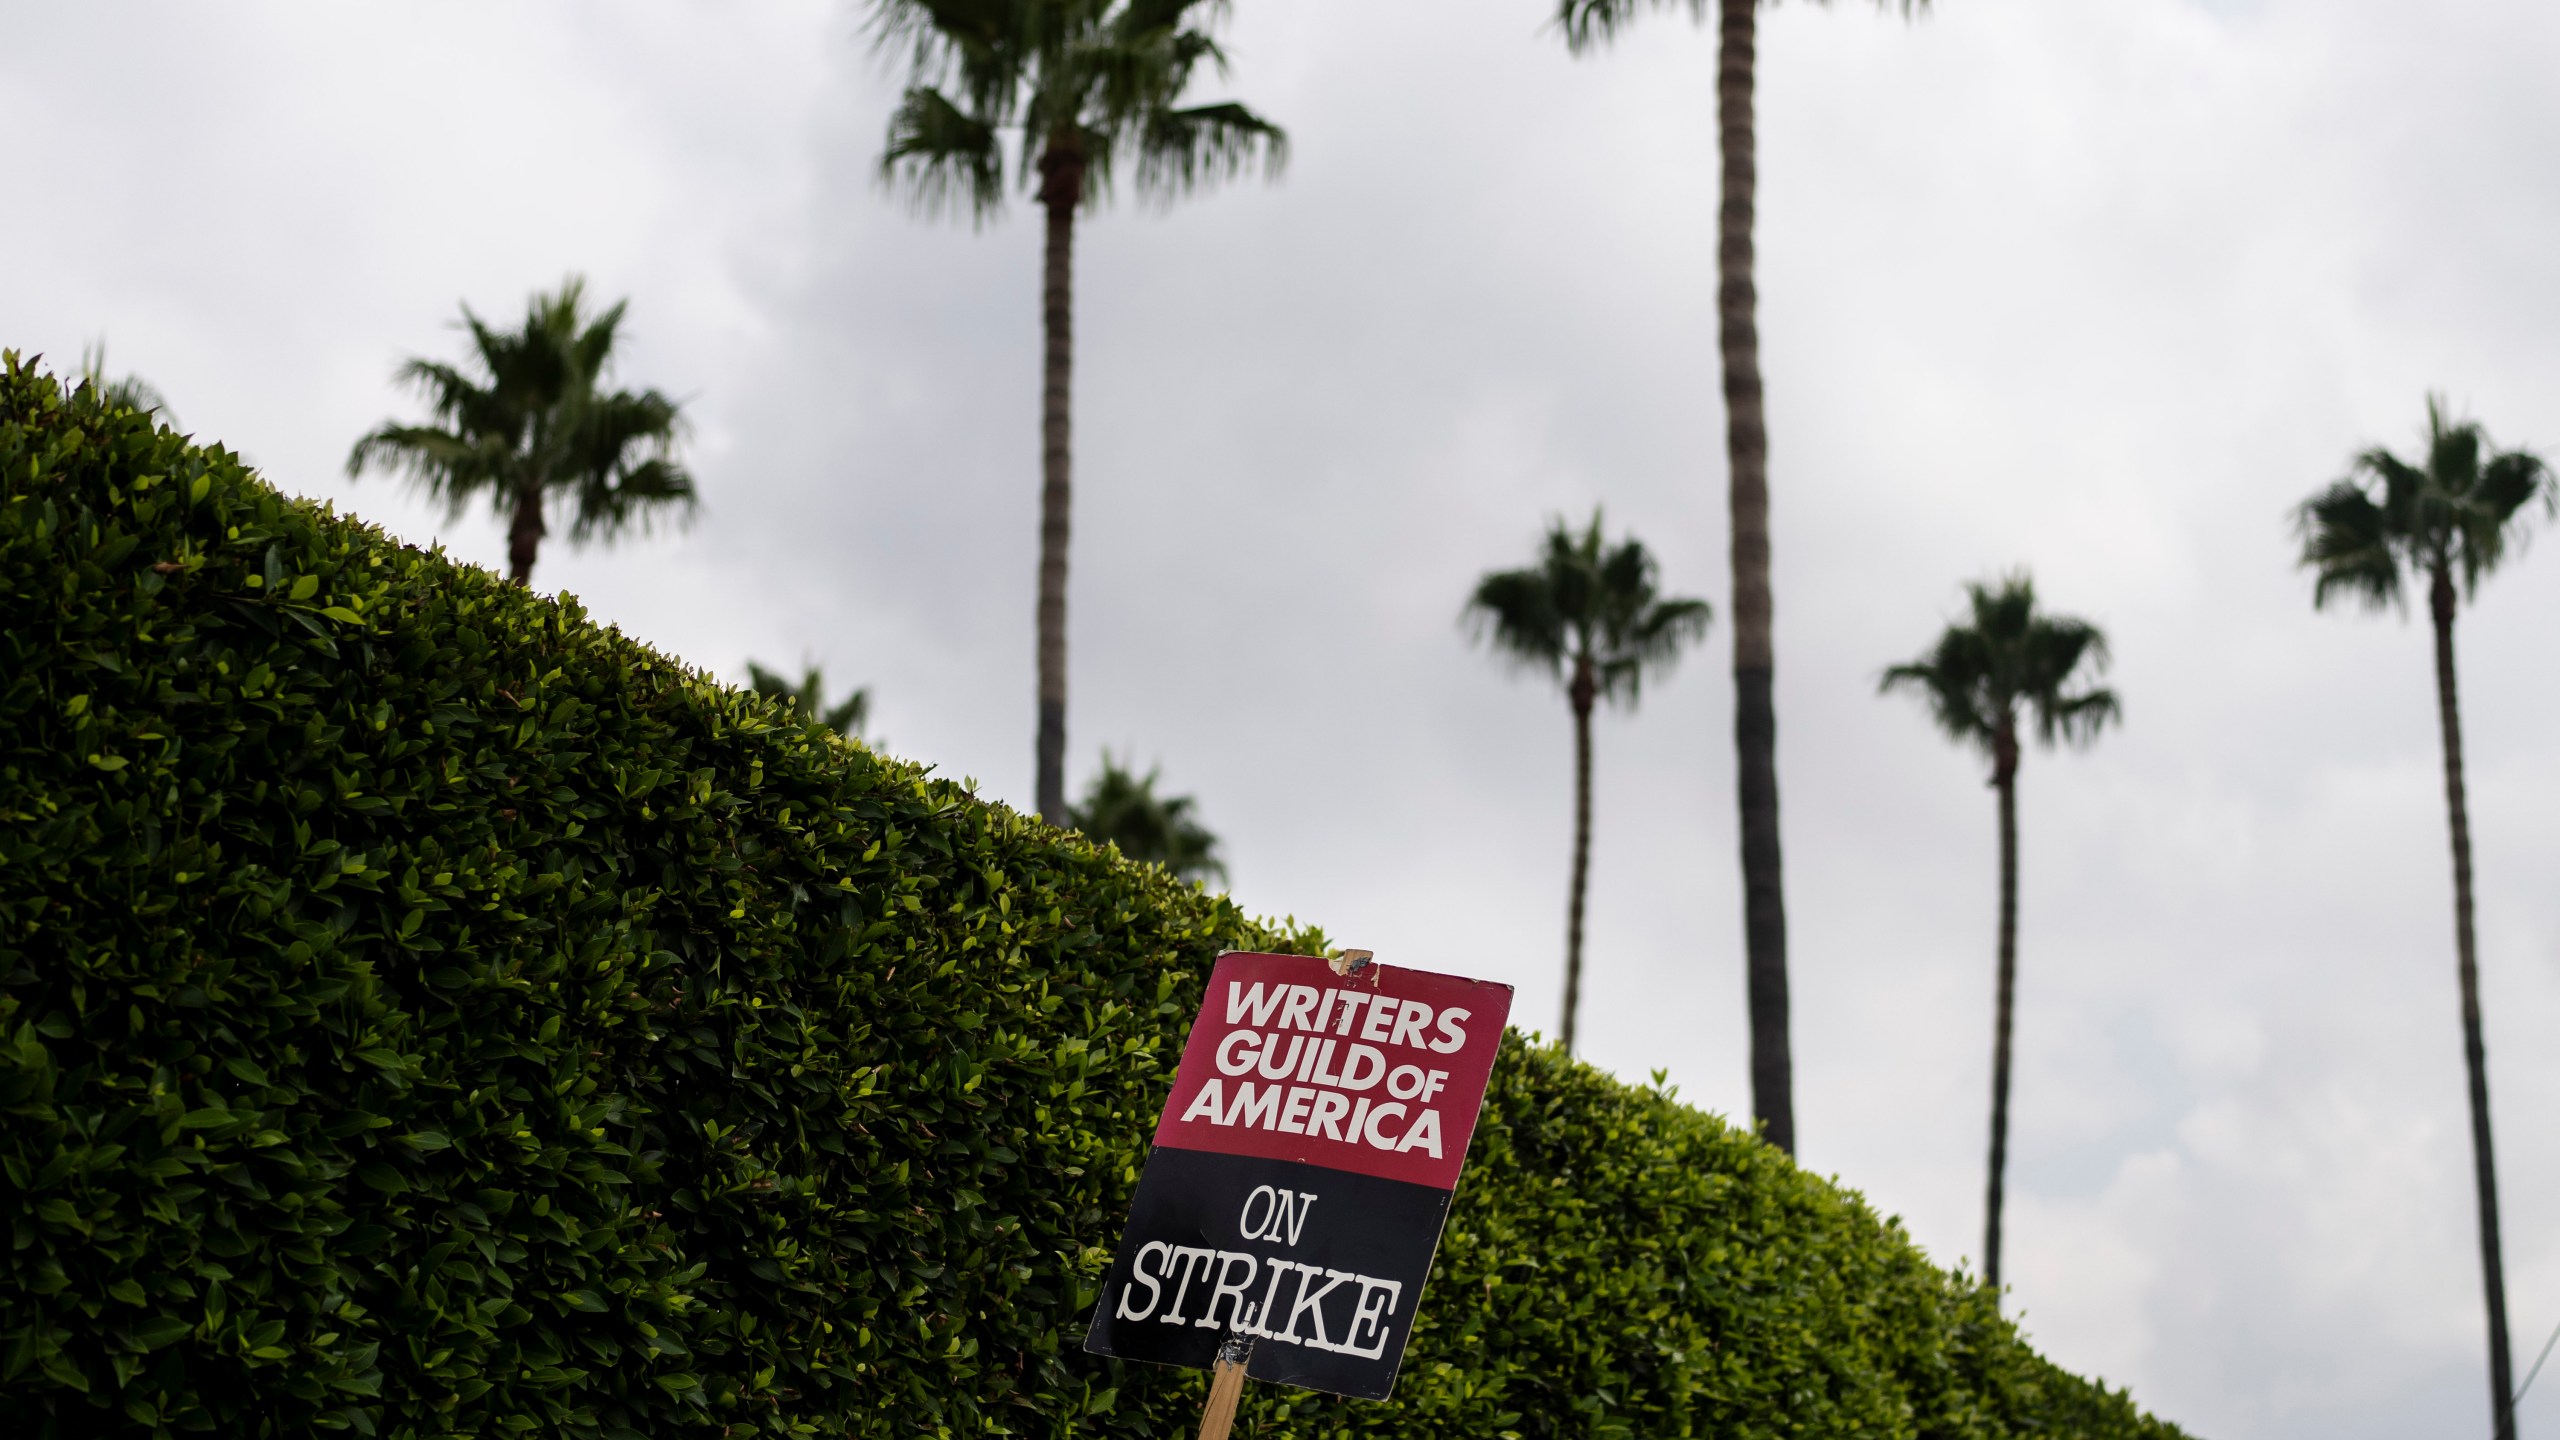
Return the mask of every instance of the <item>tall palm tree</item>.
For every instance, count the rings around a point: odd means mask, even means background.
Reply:
[[[1708,627],[1711,607],[1702,599],[1658,595],[1656,561],[1632,536],[1611,546],[1603,539],[1601,514],[1596,508],[1588,525],[1577,531],[1561,518],[1552,522],[1532,567],[1488,573],[1479,581],[1463,613],[1476,638],[1518,667],[1545,673],[1562,686],[1575,721],[1575,806],[1560,1039],[1569,1053],[1575,1042],[1581,978],[1585,903],[1591,829],[1591,716],[1602,698],[1633,708],[1647,671],[1665,669]]]
[[[2532,503],[2554,504],[2553,479],[2542,461],[2526,451],[2496,451],[2478,423],[2449,421],[2441,396],[2428,397],[2425,454],[2413,464],[2378,446],[2356,455],[2348,474],[2315,494],[2295,511],[2303,566],[2315,571],[2314,608],[2342,595],[2374,609],[2404,605],[2403,576],[2425,583],[2433,627],[2435,679],[2453,862],[2456,947],[2489,1340],[2495,1440],[2514,1440],[2514,1403],[2474,935],[2471,851],[2452,632],[2459,601],[2506,557]]]
[[[870,691],[866,686],[853,689],[844,699],[830,706],[825,699],[825,687],[820,667],[806,666],[802,677],[795,682],[782,672],[770,670],[751,660],[748,664],[751,690],[760,696],[785,702],[796,714],[849,738],[858,738],[867,719]]]
[[[1727,422],[1738,801],[1744,893],[1754,1115],[1763,1138],[1792,1154],[1795,1144],[1785,931],[1775,757],[1773,610],[1768,523],[1767,440],[1758,349],[1753,234],[1756,200],[1755,72],[1757,0],[1720,0],[1718,80],[1721,193],[1718,254],[1720,343]],[[1557,23],[1576,55],[1608,42],[1643,9],[1685,8],[1703,24],[1708,0],[1557,0]],[[1906,15],[1926,7],[1927,0],[1899,0]]]
[[[1226,879],[1226,867],[1216,853],[1218,839],[1197,820],[1195,797],[1157,795],[1160,771],[1154,768],[1142,776],[1124,768],[1105,750],[1101,767],[1080,803],[1069,808],[1068,824],[1094,841],[1115,845],[1127,859],[1163,866],[1181,880]]]
[[[1879,689],[1909,688],[1922,695],[1939,727],[1951,738],[1979,749],[1991,764],[1991,785],[1997,790],[2000,855],[1997,982],[1984,1261],[1986,1281],[1996,1295],[1999,1286],[2016,960],[2018,853],[2015,798],[2022,720],[2032,720],[2035,737],[2049,747],[2061,741],[2085,745],[2120,714],[2116,695],[2102,687],[2071,688],[2078,674],[2103,672],[2108,658],[2104,635],[2086,621],[2039,613],[2031,580],[2021,571],[1995,585],[1969,584],[1971,623],[1950,625],[1922,660],[1886,669]]]
[[[1226,59],[1209,30],[1224,8],[1217,0],[873,0],[874,30],[884,45],[908,49],[910,84],[890,123],[881,172],[928,210],[966,204],[981,223],[1000,209],[1005,194],[1005,136],[1012,135],[1015,175],[1047,212],[1043,282],[1042,488],[1037,613],[1036,805],[1045,820],[1065,824],[1066,591],[1071,491],[1072,254],[1077,211],[1106,196],[1116,167],[1128,166],[1141,196],[1163,202],[1238,174],[1257,163],[1275,176],[1287,156],[1284,132],[1238,103],[1182,105],[1184,94],[1202,64],[1223,75]]]
[[[556,494],[570,505],[570,540],[574,545],[648,527],[661,513],[687,520],[696,504],[695,482],[674,456],[683,428],[679,404],[656,391],[604,390],[602,379],[611,362],[628,301],[588,315],[583,280],[571,275],[556,293],[533,295],[521,330],[497,331],[463,306],[474,352],[462,366],[415,357],[401,367],[398,377],[426,397],[433,419],[424,425],[388,421],[355,444],[346,465],[351,478],[372,467],[403,471],[455,515],[482,495],[508,520],[511,579],[527,586],[548,528],[545,508]]]

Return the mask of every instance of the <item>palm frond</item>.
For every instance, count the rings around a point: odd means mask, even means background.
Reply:
[[[974,221],[982,223],[1001,209],[1003,201],[1002,155],[997,126],[985,118],[967,113],[936,89],[920,86],[909,89],[891,120],[880,172],[884,182],[904,191],[919,210],[931,214],[943,214],[966,204]]]
[[[93,389],[102,402],[111,407],[135,410],[152,416],[157,423],[174,428],[179,424],[164,395],[149,382],[134,374],[110,378],[106,372],[106,347],[102,340],[84,346],[79,375],[80,381]]]
[[[1707,0],[1559,0],[1554,24],[1564,34],[1569,50],[1577,55],[1608,43],[1623,29],[1632,24],[1640,11],[1686,8],[1694,21],[1704,24],[1711,10]]]
[[[1982,709],[1979,667],[1967,663],[1943,641],[1929,659],[1888,667],[1879,680],[1879,694],[1908,690],[1918,692],[1928,706],[1933,721],[1950,739],[1977,745],[1988,754],[1995,731],[1994,718]]]
[[[651,533],[660,522],[680,528],[691,524],[698,513],[699,495],[689,472],[669,458],[655,456],[609,470],[588,472],[576,488],[569,537],[573,544],[612,538],[628,532]]]
[[[2402,605],[2401,564],[2388,514],[2363,487],[2351,479],[2339,479],[2297,508],[2294,522],[2302,545],[2299,565],[2315,571],[2314,609],[2325,608],[2333,595],[2346,595],[2373,609]]]
[[[564,291],[564,298],[570,301],[558,318],[571,368],[589,384],[600,378],[609,367],[628,304],[627,300],[618,300],[580,329],[574,298],[583,288],[583,282],[572,276]]]
[[[1481,578],[1461,617],[1476,640],[1492,648],[1518,668],[1539,670],[1560,676],[1568,642],[1565,620],[1557,605],[1554,588],[1543,571],[1525,569],[1491,573]]]
[[[1178,29],[1188,24],[1197,25],[1202,31],[1226,18],[1231,8],[1227,0],[1130,0],[1118,10],[1115,28],[1131,32]]]
[[[905,49],[911,84],[938,88],[947,84],[958,91],[965,107],[1002,117],[1013,102],[1013,90],[1019,82],[1023,55],[1038,50],[1038,32],[1067,6],[1015,0],[873,0],[869,22],[877,52]]]
[[[2511,451],[2494,454],[2486,466],[2481,466],[2463,501],[2459,521],[2463,539],[2459,547],[2462,577],[2466,593],[2475,592],[2480,579],[2505,559],[2511,545],[2520,549],[2530,536],[2520,517],[2539,498],[2548,514],[2555,500],[2551,476],[2543,461],[2529,452]]]
[[[1124,10],[1114,23],[1078,31],[1066,40],[1057,56],[1043,68],[1043,78],[1053,89],[1053,100],[1072,91],[1080,115],[1090,105],[1095,116],[1125,119],[1173,104],[1188,81],[1190,69],[1200,58],[1210,58],[1223,71],[1224,59],[1211,36],[1175,27],[1133,24]]]
[[[2076,695],[2059,697],[2050,706],[2038,706],[2036,712],[2040,739],[2049,746],[2061,742],[2085,746],[2090,743],[2107,727],[2121,721],[2121,703],[2111,689],[2099,688]]]
[[[491,438],[445,428],[386,423],[355,442],[346,465],[352,479],[373,468],[405,475],[420,492],[445,505],[448,520],[457,517],[474,499],[487,496],[497,512],[504,515],[513,498],[511,449]]]
[[[1647,666],[1670,667],[1691,642],[1703,637],[1711,624],[1712,608],[1708,601],[1693,597],[1678,597],[1657,602],[1637,615],[1624,631],[1621,644],[1627,654]]]
[[[825,685],[821,669],[814,665],[806,667],[802,678],[796,682],[751,660],[748,664],[751,690],[761,696],[782,702],[803,719],[820,725],[848,738],[859,738],[867,717],[870,694],[868,688],[856,688],[843,700],[830,706],[825,699]]]
[[[1259,165],[1265,178],[1277,178],[1287,166],[1288,140],[1284,130],[1240,104],[1230,102],[1149,113],[1138,141],[1136,185],[1142,195],[1164,201],[1243,174]]]

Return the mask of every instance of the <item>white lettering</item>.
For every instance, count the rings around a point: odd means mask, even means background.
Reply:
[[[1222,1113],[1223,1100],[1221,1080],[1212,1076],[1204,1084],[1202,1089],[1180,1117],[1183,1122],[1204,1118],[1214,1124],[1223,1124]]]
[[[1339,1121],[1350,1111],[1352,1101],[1334,1090],[1317,1091],[1307,1131],[1311,1136],[1320,1134],[1337,1141],[1345,1140],[1338,1128]],[[1350,1139],[1357,1140],[1356,1131]]]
[[[1289,985],[1287,989],[1287,1001],[1282,1009],[1279,1025],[1282,1029],[1309,1030],[1314,1028],[1313,1013],[1319,997],[1318,992],[1312,987],[1301,985]]]
[[[1150,1251],[1169,1256],[1170,1247],[1163,1241],[1151,1241],[1141,1246],[1131,1261],[1131,1281],[1146,1286],[1149,1297],[1143,1308],[1133,1310],[1129,1304],[1135,1288],[1125,1285],[1116,1313],[1117,1318],[1129,1320],[1146,1320],[1161,1300],[1161,1286],[1157,1278],[1148,1273],[1147,1260]]]
[[[1374,997],[1369,992],[1355,991],[1340,991],[1342,1005],[1341,1016],[1334,1033],[1344,1036],[1350,1035],[1355,1016],[1362,1006],[1369,1004]]]
[[[1306,1059],[1299,1068],[1298,1079],[1324,1085],[1339,1085],[1339,1078],[1327,1071],[1326,1067],[1336,1042],[1331,1039],[1310,1040]]]
[[[1279,1197],[1286,1194],[1266,1184],[1255,1187],[1249,1194],[1239,1217],[1239,1233],[1246,1239],[1269,1238],[1261,1232],[1276,1216],[1281,1201]],[[1253,1206],[1257,1200],[1266,1204],[1263,1221],[1253,1220]]]
[[[1368,1045],[1353,1044],[1347,1052],[1340,1081],[1341,1088],[1354,1092],[1365,1091],[1378,1083],[1389,1068],[1386,1059],[1380,1050]],[[1361,1072],[1361,1066],[1364,1061],[1371,1067],[1364,1076]]]
[[[1440,1117],[1437,1109],[1424,1109],[1396,1146],[1396,1150],[1399,1154],[1419,1148],[1424,1149],[1434,1159],[1442,1158]]]
[[[1283,1331],[1275,1338],[1328,1351],[1339,1351],[1341,1347],[1332,1342],[1324,1332],[1322,1301],[1333,1290],[1358,1278],[1351,1274],[1294,1262],[1274,1261],[1293,1265],[1302,1275],[1296,1298]],[[1314,1336],[1302,1339],[1298,1333],[1300,1319],[1312,1315]],[[1307,1283],[1320,1274],[1328,1278],[1325,1287],[1309,1295]]]
[[[1281,1086],[1260,1087],[1262,1093],[1257,1097],[1257,1087],[1252,1081],[1241,1082],[1236,1097],[1228,1113],[1219,1123],[1226,1126],[1244,1125],[1256,1128],[1274,1129],[1283,1096]]]
[[[1276,1128],[1283,1133],[1307,1134],[1306,1120],[1317,1092],[1306,1087],[1292,1086],[1287,1089],[1287,1100]]]
[[[1180,1309],[1190,1283],[1201,1268],[1201,1262],[1210,1262],[1217,1252],[1207,1248],[1184,1246],[1171,1246],[1170,1251],[1174,1262],[1182,1266],[1183,1271],[1180,1284],[1164,1312],[1163,1323],[1181,1323]],[[1165,1273],[1168,1279],[1173,1278],[1169,1269]]]
[[[1275,1312],[1277,1287],[1284,1277],[1294,1272],[1296,1268],[1293,1262],[1275,1259],[1267,1267],[1269,1277],[1264,1298],[1254,1309],[1254,1319],[1250,1328],[1252,1333],[1267,1338],[1277,1338],[1267,1328],[1267,1322]]]
[[[1364,1137],[1371,1146],[1384,1150],[1392,1150],[1396,1143],[1396,1137],[1384,1133],[1381,1128],[1383,1123],[1391,1118],[1401,1118],[1407,1111],[1405,1104],[1391,1103],[1379,1105],[1370,1111],[1362,1131]]]
[[[1441,1070],[1428,1071],[1424,1087],[1419,1098],[1425,1101],[1433,1099],[1439,1091],[1445,1087],[1449,1078],[1449,1072]]]
[[[1360,1276],[1360,1293],[1355,1306],[1351,1327],[1341,1352],[1373,1360],[1381,1355],[1388,1336],[1387,1319],[1393,1315],[1401,1290],[1401,1282]],[[1359,1343],[1364,1328],[1375,1336],[1375,1342],[1364,1350]]]
[[[1286,986],[1266,996],[1264,983],[1256,982],[1248,993],[1238,982],[1231,981],[1227,1007],[1227,1023],[1232,1026],[1244,1021],[1250,1016],[1250,1023],[1257,1027],[1267,1025],[1271,1015],[1283,997]]]
[[[1303,1049],[1309,1042],[1306,1036],[1291,1036],[1285,1057],[1275,1066],[1272,1059],[1279,1054],[1279,1036],[1272,1035],[1262,1049],[1259,1064],[1260,1073],[1264,1079],[1279,1080],[1289,1078],[1297,1068]]]
[[[1408,1064],[1396,1067],[1387,1078],[1387,1091],[1397,1099],[1413,1099],[1418,1097],[1427,1082],[1425,1073],[1420,1067]]]
[[[1206,1310],[1194,1324],[1200,1328],[1219,1328],[1217,1314],[1221,1297],[1231,1297],[1229,1317],[1233,1326],[1240,1329],[1249,1326],[1254,1318],[1244,1293],[1258,1269],[1259,1261],[1250,1253],[1220,1251],[1216,1262],[1215,1279]],[[1231,1281],[1229,1277],[1238,1261],[1242,1263],[1245,1272],[1242,1279]]]
[[[1470,1012],[1462,1008],[1449,1008],[1440,1014],[1437,1027],[1441,1038],[1432,1042],[1428,1048],[1437,1053],[1453,1053],[1463,1049],[1466,1042],[1465,1034],[1457,1022],[1471,1018]]]
[[[1250,1030],[1238,1030],[1229,1032],[1220,1042],[1214,1055],[1217,1068],[1225,1075],[1238,1076],[1250,1073],[1255,1065],[1255,1051],[1261,1041],[1260,1033]],[[1236,1053],[1240,1041],[1244,1047],[1240,1058]]]
[[[1287,1243],[1293,1246],[1297,1244],[1314,1204],[1319,1197],[1315,1192],[1297,1192],[1297,1204],[1289,1213]]]
[[[1403,1002],[1394,1024],[1390,1044],[1402,1046],[1409,1044],[1418,1048],[1424,1045],[1423,1031],[1430,1023],[1433,1013],[1432,1007],[1420,1001],[1408,1000]]]
[[[1392,1334],[1403,1287],[1401,1281],[1328,1269],[1323,1266],[1247,1253],[1176,1246],[1154,1240],[1141,1247],[1132,1268],[1133,1281],[1148,1286],[1149,1298],[1143,1306],[1131,1304],[1126,1290],[1114,1312],[1117,1319],[1225,1330],[1373,1360],[1380,1357]],[[1170,1254],[1185,1276],[1171,1303],[1158,1308],[1161,1288],[1145,1261]],[[1296,1210],[1285,1238],[1295,1244],[1315,1194],[1273,1191],[1276,1208]],[[1203,1311],[1196,1319],[1179,1313],[1190,1282],[1199,1278],[1209,1295]],[[1328,1326],[1347,1317],[1327,1314],[1329,1298],[1349,1286],[1346,1333],[1337,1341]],[[1298,1279],[1289,1305],[1280,1304],[1279,1287],[1290,1274]],[[1253,1280],[1264,1276],[1264,1293],[1258,1302],[1248,1297]],[[1269,1233],[1248,1238],[1281,1240],[1276,1218]],[[1275,1330],[1270,1322],[1285,1316],[1285,1323]]]
[[[1298,1241],[1318,1195],[1313,1192],[1293,1192],[1262,1184],[1250,1192],[1239,1216],[1239,1234],[1246,1239],[1281,1241],[1294,1246]],[[1256,1202],[1263,1203],[1262,1219],[1254,1219]]]
[[[1361,1039],[1374,1042],[1388,1042],[1389,1030],[1400,1011],[1400,1003],[1387,997],[1373,997],[1367,1018],[1360,1028]]]

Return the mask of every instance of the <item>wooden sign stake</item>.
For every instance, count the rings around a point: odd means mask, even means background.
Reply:
[[[1220,1346],[1197,1440],[1228,1440],[1244,1383],[1251,1346],[1250,1338],[1237,1334],[1229,1334]]]

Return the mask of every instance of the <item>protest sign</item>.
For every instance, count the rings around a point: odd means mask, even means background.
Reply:
[[[1344,974],[1320,958],[1229,952],[1216,962],[1085,1342],[1096,1353],[1208,1369],[1225,1348],[1228,1372],[1372,1400],[1390,1394],[1508,1017],[1510,986],[1369,963]]]

